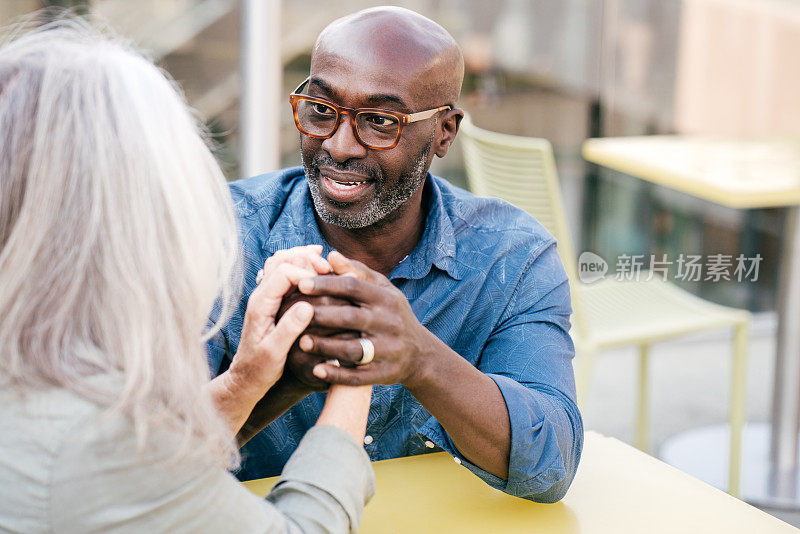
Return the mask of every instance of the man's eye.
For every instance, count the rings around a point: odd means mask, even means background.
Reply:
[[[367,120],[371,125],[383,127],[393,126],[397,124],[397,119],[393,117],[384,115],[371,115],[367,117]]]
[[[315,112],[322,115],[325,114],[334,114],[334,110],[329,106],[319,103],[312,103],[312,107]]]

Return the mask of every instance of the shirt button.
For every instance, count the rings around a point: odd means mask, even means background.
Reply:
[[[434,448],[435,444],[429,440],[428,441],[424,441],[426,442],[424,443],[427,448]]]
[[[367,445],[371,444],[373,441],[373,437],[369,435],[366,435],[364,439],[364,444]]]
[[[454,457],[454,462],[457,464],[461,465],[462,462],[460,458],[456,457]]]

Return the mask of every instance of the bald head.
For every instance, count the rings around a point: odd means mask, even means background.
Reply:
[[[402,80],[415,88],[415,97],[427,105],[454,105],[460,93],[464,70],[462,52],[453,37],[437,23],[415,12],[400,7],[378,7],[357,12],[334,21],[321,32],[312,53],[312,74],[317,68],[328,66],[333,63],[351,68],[356,76],[352,83],[378,78]]]

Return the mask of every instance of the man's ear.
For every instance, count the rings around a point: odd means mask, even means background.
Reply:
[[[441,120],[440,129],[441,134],[435,146],[434,154],[441,158],[446,155],[457,134],[460,123],[464,115],[463,110],[456,108],[445,113]]]

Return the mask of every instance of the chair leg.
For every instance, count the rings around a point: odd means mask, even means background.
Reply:
[[[742,445],[742,433],[745,422],[746,387],[745,383],[748,346],[748,331],[749,325],[746,323],[734,328],[733,355],[731,377],[731,394],[729,419],[730,423],[729,474],[728,481],[728,493],[738,498],[740,493],[740,476]]]
[[[584,407],[586,398],[587,398],[594,364],[595,350],[588,348],[582,347],[579,349],[576,348],[576,389],[578,406],[581,411]]]
[[[639,345],[639,373],[636,434],[635,442],[635,446],[645,453],[649,453],[649,395],[648,388],[649,382],[648,378],[649,370],[648,359],[649,345]]]

